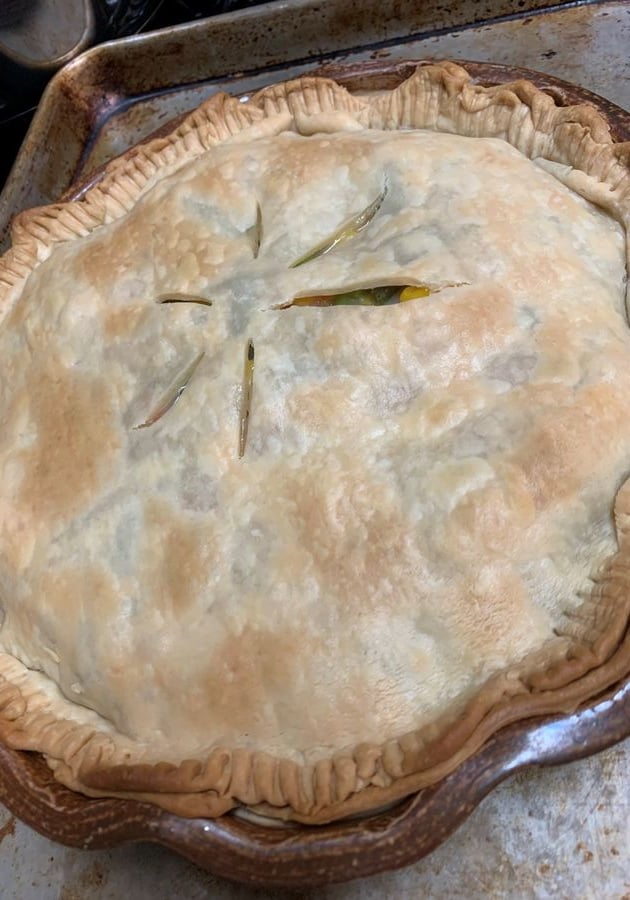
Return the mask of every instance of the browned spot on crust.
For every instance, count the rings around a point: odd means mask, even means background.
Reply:
[[[304,667],[300,664],[300,654],[297,648],[305,646],[306,634],[298,629],[289,628],[270,630],[247,625],[240,634],[228,634],[213,652],[204,680],[204,688],[207,694],[207,704],[219,722],[230,722],[230,729],[241,730],[245,735],[254,727],[258,735],[273,734],[277,729],[294,724],[297,716],[304,717],[304,710],[291,709],[291,694],[290,685],[294,685]],[[314,647],[309,647],[307,652],[312,653]]]
[[[488,354],[501,348],[514,327],[514,311],[510,299],[493,284],[489,283],[476,288],[470,287],[461,287],[450,304],[444,307],[445,318],[448,324],[449,339],[457,346],[457,360],[456,373],[465,378],[469,377],[471,360],[481,350]]]
[[[288,406],[293,420],[306,428],[313,430],[331,429],[340,430],[347,430],[358,429],[360,413],[353,404],[347,390],[341,382],[330,379],[323,387],[319,385],[302,387],[291,394],[288,401]]]
[[[563,408],[558,406],[541,418],[541,424],[533,431],[521,450],[515,453],[513,461],[522,468],[538,509],[542,509],[556,502],[571,497],[597,467],[599,458],[604,460],[609,452],[614,452],[614,448],[593,439],[594,422],[603,434],[627,434],[629,430],[626,404],[616,386],[604,383],[585,387],[576,393],[574,401]]]
[[[46,571],[39,581],[35,597],[46,599],[46,608],[54,610],[55,619],[64,623],[59,636],[66,639],[72,648],[73,640],[80,638],[76,630],[83,619],[88,616],[90,607],[97,608],[104,624],[115,614],[119,600],[119,596],[111,580],[105,571],[97,567],[87,566],[67,569]]]
[[[283,493],[292,500],[291,528],[300,536],[300,543],[311,555],[323,595],[339,598],[339,611],[345,619],[367,611],[376,603],[376,586],[385,582],[403,584],[410,575],[406,552],[406,523],[396,498],[391,496],[386,486],[373,481],[366,483],[355,465],[345,465],[344,469],[348,474],[342,494],[332,495],[315,480],[304,475],[287,479]]]
[[[105,315],[105,336],[110,340],[115,340],[119,338],[128,336],[136,327],[146,309],[144,306],[125,306],[113,309],[108,309]]]
[[[519,574],[500,560],[493,565],[488,565],[470,577],[453,582],[451,590],[445,592],[440,611],[440,617],[449,631],[460,635],[461,645],[472,658],[488,653],[522,655],[531,650],[532,634],[545,634],[545,616],[531,606],[525,586]],[[462,595],[467,597],[466,605],[459,602]]]
[[[84,504],[91,500],[109,473],[119,443],[113,429],[110,397],[106,382],[50,365],[33,368],[28,381],[27,393],[30,403],[30,414],[35,433],[33,444],[21,454],[24,472],[19,491],[19,503],[37,518],[53,521],[76,514]]]
[[[527,489],[527,483],[520,469],[506,466],[507,472],[505,476],[493,482],[480,489],[468,492],[454,508],[448,520],[447,529],[448,539],[465,554],[478,553],[480,546],[498,553],[517,553],[514,544],[520,540],[524,529],[533,524],[536,512],[531,495]]]
[[[146,541],[144,551],[147,566],[149,589],[166,600],[165,606],[176,617],[183,613],[194,604],[199,594],[207,590],[210,579],[215,552],[214,532],[210,523],[206,521],[201,527],[197,521],[176,517],[170,508],[158,501],[151,501],[145,508]]]
[[[73,273],[79,281],[96,286],[101,286],[109,280],[128,272],[137,272],[143,260],[143,252],[139,245],[139,241],[131,223],[127,220],[109,227],[102,232],[98,232],[79,247],[72,261]]]

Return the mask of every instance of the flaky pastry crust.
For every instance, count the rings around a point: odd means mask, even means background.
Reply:
[[[12,248],[0,262],[0,333],[26,335],[23,355],[32,353],[30,395],[35,395],[40,380],[61,385],[56,393],[50,388],[48,402],[54,399],[53,418],[80,416],[83,422],[99,421],[81,434],[71,448],[56,452],[61,433],[52,427],[46,411],[29,413],[39,423],[36,437],[47,428],[47,442],[34,464],[28,434],[20,446],[20,503],[7,494],[1,497],[0,598],[8,612],[0,639],[0,736],[12,747],[43,752],[60,782],[91,796],[115,795],[148,800],[184,816],[217,816],[242,805],[264,814],[309,823],[319,823],[374,809],[439,780],[477,750],[494,732],[511,722],[545,713],[569,711],[626,675],[630,667],[628,620],[630,613],[630,483],[624,481],[630,464],[630,431],[625,424],[627,388],[623,372],[623,361],[630,359],[630,347],[623,303],[617,303],[625,287],[630,209],[629,145],[612,142],[606,123],[596,111],[588,107],[559,108],[550,97],[524,81],[488,89],[474,85],[461,67],[445,63],[419,67],[414,75],[394,90],[356,97],[330,80],[308,77],[264,89],[246,102],[218,94],[190,115],[171,135],[143,144],[110,165],[101,181],[79,201],[57,204],[24,213],[14,223]],[[194,232],[187,233],[174,252],[156,223],[150,246],[133,244],[133,228],[119,236],[105,229],[151,207],[153,192],[179,176],[181,181],[198,176],[189,165],[211,153],[235,191],[230,168],[234,160],[247,161],[250,146],[260,147],[270,166],[286,158],[297,135],[311,136],[324,166],[347,157],[349,170],[369,201],[375,194],[368,165],[363,176],[354,173],[377,153],[379,161],[392,172],[404,171],[415,188],[411,167],[396,169],[396,160],[424,149],[433,156],[464,153],[459,136],[501,140],[536,162],[536,187],[558,205],[557,217],[583,220],[599,266],[584,290],[593,290],[593,313],[579,304],[560,309],[557,319],[550,315],[539,359],[520,347],[504,352],[500,341],[493,347],[483,383],[441,383],[439,370],[422,370],[432,393],[429,404],[414,408],[411,422],[403,421],[413,390],[407,385],[398,396],[384,388],[375,418],[348,405],[345,387],[328,380],[327,391],[338,390],[335,409],[345,415],[359,434],[374,432],[374,447],[381,439],[374,421],[387,409],[395,419],[404,444],[421,424],[432,437],[466,411],[483,404],[488,378],[495,396],[505,388],[512,396],[522,382],[533,383],[532,370],[538,365],[540,383],[521,402],[543,404],[551,384],[567,417],[556,427],[553,414],[531,423],[532,433],[520,436],[523,452],[509,450],[501,457],[502,477],[509,493],[499,499],[487,468],[473,447],[474,440],[491,441],[488,431],[465,436],[471,443],[459,448],[467,463],[459,463],[452,445],[453,462],[435,463],[430,482],[421,482],[422,473],[410,469],[406,477],[431,494],[436,536],[432,551],[439,556],[441,540],[456,567],[427,573],[420,570],[422,559],[410,555],[408,563],[401,549],[406,537],[400,522],[412,522],[414,510],[402,514],[388,492],[391,483],[375,479],[365,502],[359,481],[351,481],[353,467],[370,466],[372,449],[354,445],[351,431],[345,433],[347,453],[340,444],[333,447],[344,475],[337,480],[324,464],[315,472],[331,495],[341,485],[352,497],[349,515],[363,516],[368,541],[382,553],[375,561],[369,554],[346,566],[350,545],[338,557],[317,530],[319,520],[330,525],[329,509],[318,508],[315,501],[297,511],[282,539],[291,547],[292,531],[307,520],[314,524],[295,548],[317,543],[321,551],[312,550],[318,589],[334,593],[334,583],[346,579],[347,595],[338,597],[328,614],[340,616],[337,632],[359,627],[366,609],[393,646],[387,649],[391,665],[380,656],[371,668],[358,669],[364,684],[325,673],[329,647],[319,651],[309,645],[330,639],[331,625],[318,623],[315,602],[293,615],[285,610],[293,595],[282,595],[268,624],[255,599],[249,600],[249,618],[227,625],[223,642],[207,649],[218,661],[211,671],[201,702],[217,690],[222,693],[216,704],[231,710],[241,704],[229,727],[227,713],[217,734],[230,736],[227,742],[210,733],[205,744],[196,731],[189,742],[164,737],[183,728],[195,732],[194,715],[182,699],[188,718],[180,715],[175,699],[166,708],[166,723],[154,714],[150,684],[145,705],[130,706],[124,698],[125,690],[139,691],[144,681],[140,669],[131,676],[131,661],[122,654],[111,662],[106,679],[118,686],[114,701],[96,682],[90,687],[73,680],[82,662],[72,661],[74,650],[46,646],[49,609],[54,607],[56,620],[81,621],[90,605],[82,597],[93,598],[116,613],[104,621],[107,628],[123,627],[118,620],[122,579],[114,589],[93,559],[89,567],[54,571],[53,553],[14,609],[11,605],[17,578],[31,566],[51,534],[63,548],[66,532],[55,531],[58,522],[78,522],[83,503],[98,505],[102,485],[112,478],[112,460],[119,451],[124,438],[112,423],[116,417],[99,382],[86,393],[74,389],[54,360],[43,365],[28,342],[41,340],[29,312],[36,291],[45,290],[48,259],[71,248],[62,263],[78,281],[92,276],[105,283],[120,251],[124,265],[153,265],[152,255],[175,253],[182,259],[180,275],[189,290],[204,288]],[[376,270],[362,280],[352,273],[355,258],[369,268],[372,247],[349,244],[334,257],[331,253],[312,276],[301,267],[279,284],[275,306],[287,303],[304,282],[303,293],[388,278],[395,283],[431,283],[452,312],[448,335],[467,332],[457,349],[462,366],[472,370],[500,331],[511,348],[515,333],[538,326],[536,302],[523,314],[529,321],[514,324],[502,293],[495,288],[502,272],[489,272],[485,280],[432,243],[432,260],[439,259],[445,275],[442,283],[428,263],[404,260],[404,245],[386,242]],[[143,514],[173,560],[171,568],[146,562],[147,571],[162,578],[148,587],[162,598],[160,610],[169,628],[198,628],[185,617],[193,604],[186,599],[192,581],[199,595],[211,583],[213,559],[207,557],[210,531],[203,546],[196,542],[194,523],[213,510],[209,488],[204,507],[178,519],[157,492],[148,500]],[[441,615],[458,638],[451,652],[461,655],[468,634],[477,645],[464,672],[456,659],[450,670],[439,670],[438,681],[452,680],[447,690],[440,682],[415,710],[413,701],[402,703],[410,684],[396,668],[396,615],[412,617],[416,591],[423,595],[422,616],[430,616],[432,596],[439,607],[425,643],[409,650],[400,666],[420,666],[419,658],[433,660],[432,640],[448,640],[436,637]],[[563,583],[571,587],[571,597],[558,606],[559,575],[553,574],[538,584],[538,570],[530,559],[522,562],[523,577],[520,581],[504,559],[516,550],[507,537],[514,523],[533,541],[543,562],[561,571],[569,546],[549,546],[556,507],[566,503],[577,534],[587,533],[592,559],[577,559]],[[353,321],[339,317],[333,327],[328,311],[281,311],[271,327],[261,313],[251,319],[262,334],[300,352],[298,317],[316,313],[320,335],[317,350],[322,360],[335,352],[341,359],[353,332],[362,333],[373,355],[379,348],[369,340],[375,324],[370,310],[357,311]],[[594,330],[612,336],[601,352],[611,359],[610,368],[601,372],[588,363],[576,374],[562,369],[554,348],[564,341],[571,344],[569,315],[593,317]],[[387,309],[388,320],[379,324],[381,345],[390,355],[383,365],[387,368],[396,353],[412,352],[404,337],[423,328],[428,336],[418,352],[431,355],[430,339],[439,342],[442,319],[420,320],[420,305]],[[262,469],[263,476],[271,472],[274,494],[266,499],[279,532],[295,498],[314,488],[307,471],[279,476],[276,469]],[[288,395],[287,405],[300,429],[332,429],[329,409],[305,382],[297,396]],[[4,443],[0,439],[0,458],[6,462],[14,451],[14,435],[30,421],[19,404],[11,405],[11,371],[3,381],[2,402]],[[515,155],[491,141],[471,149],[471,180],[483,177],[485,157],[489,168],[505,166],[505,179],[522,164]],[[87,310],[105,322],[104,331],[112,347],[125,344],[134,314],[142,325],[142,313],[124,308],[120,314],[113,308]],[[393,563],[400,568],[396,590],[410,578],[412,598],[390,600],[370,591],[368,582],[378,582],[383,570]],[[257,433],[255,417],[250,426],[253,452],[277,458],[287,451],[275,448],[273,430],[266,431],[262,412]],[[488,568],[472,582],[457,567],[469,565],[468,542],[481,541],[488,550]],[[495,641],[483,634],[483,616],[473,622],[466,605],[487,605],[488,629],[501,630],[503,619],[490,608],[505,609],[506,632]],[[164,693],[187,690],[175,672],[152,672],[151,678]],[[571,401],[564,387],[571,379],[589,394],[581,407],[569,412]],[[109,245],[98,244],[91,257],[88,241],[105,233],[113,236],[109,244],[119,248],[103,261],[95,257]],[[234,295],[235,285],[215,277],[216,310]],[[151,281],[157,290],[175,289],[170,271],[161,271],[157,263]],[[303,576],[283,560],[269,568],[289,584]],[[301,701],[308,706],[310,690],[314,711],[292,734],[292,722]],[[284,660],[303,653],[308,660],[303,671],[274,664],[275,655]],[[246,201],[234,193],[222,203],[234,206],[233,216],[251,216]],[[263,301],[270,282],[262,280],[258,295],[253,273],[247,286],[255,303]],[[574,260],[565,261],[559,249],[557,268],[572,286]],[[247,477],[227,463],[223,478],[238,492],[238,479]],[[457,515],[445,514],[441,531],[439,512],[451,497],[457,497]],[[576,358],[588,343],[588,325],[575,322],[575,331],[585,335],[576,345]],[[259,370],[261,403],[275,370]],[[507,227],[509,243],[519,242],[520,234],[509,234],[509,196],[504,217],[496,233]],[[89,623],[80,634],[68,624],[69,644],[80,642],[89,630]],[[290,681],[311,678],[299,695],[288,690]],[[146,722],[130,721],[128,710],[146,708]],[[127,432],[142,417],[139,405],[124,423]],[[349,698],[333,696],[331,686],[357,696],[356,709]],[[549,173],[574,192],[555,193]],[[405,209],[392,207],[389,213],[399,228]],[[543,597],[539,605],[529,605],[523,598],[526,592]],[[491,320],[478,326],[488,303],[494,305]],[[304,172],[309,172],[318,162],[305,151]],[[231,679],[243,677],[243,692],[230,689]],[[250,574],[239,570],[243,593],[248,590]],[[353,359],[347,359],[348,373],[361,381]],[[30,465],[35,475],[27,492],[24,473]],[[408,641],[408,624],[401,625],[400,648]],[[383,519],[375,522],[369,510],[378,503]],[[547,468],[531,461],[547,454],[551,462]],[[7,484],[16,478],[8,462],[4,468]],[[477,490],[477,500],[468,503],[458,498]],[[92,635],[96,648],[94,659],[99,659],[101,636]],[[268,660],[252,673],[250,660]],[[145,665],[150,667],[156,647],[151,645]],[[262,240],[274,238],[273,220]],[[124,256],[123,242],[131,238],[129,257]],[[227,326],[223,338],[228,345],[234,336]],[[264,584],[263,597],[270,597],[273,584]],[[365,736],[360,735],[362,709],[365,713]],[[225,534],[217,532],[223,558]],[[232,261],[236,269],[249,263],[238,258]],[[365,654],[375,654],[374,644],[367,642]],[[90,459],[83,470],[76,464],[78,459]],[[235,550],[237,563],[248,545]],[[274,207],[262,199],[263,214]],[[545,275],[535,285],[544,293]],[[389,530],[396,537],[388,542],[382,535]],[[230,324],[239,341],[243,330]],[[599,482],[594,478],[600,464],[603,473]],[[225,400],[225,417],[234,405]],[[66,368],[82,362],[62,360]],[[417,229],[425,221],[415,219],[411,224]],[[270,400],[267,422],[274,419]],[[380,708],[372,716],[370,700]],[[258,679],[269,694],[258,692]],[[266,720],[265,704],[274,705]],[[523,292],[532,291],[533,282],[526,283]],[[546,531],[536,531],[544,517]],[[451,201],[436,196],[436,205]],[[614,527],[609,514],[614,501]],[[524,268],[535,266],[531,255]],[[510,284],[514,297],[521,288]],[[291,708],[284,720],[283,704]],[[183,416],[184,400],[176,409]],[[389,702],[396,709],[383,713]],[[92,266],[97,275],[84,274]],[[66,328],[61,315],[56,324]],[[398,695],[392,685],[403,685]],[[218,453],[228,454],[227,443]],[[144,247],[147,258],[137,257]],[[394,131],[397,137],[380,137]],[[532,250],[524,243],[524,255]],[[330,224],[324,219],[323,234]],[[226,515],[236,515],[229,506]]]

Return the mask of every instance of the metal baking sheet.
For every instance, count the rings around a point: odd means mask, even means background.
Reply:
[[[46,91],[0,199],[0,250],[6,249],[11,218],[20,210],[58,200],[76,180],[219,90],[246,93],[273,81],[297,75],[325,60],[356,61],[374,56],[447,57],[508,63],[533,68],[575,80],[623,106],[630,105],[612,61],[621,58],[627,60],[628,32],[615,26],[620,8],[627,10],[627,3],[555,3],[544,0],[465,0],[461,2],[398,0],[386,4],[378,0],[278,0],[272,3],[149,34],[101,45],[80,56],[54,77]],[[565,34],[558,43],[560,23]]]

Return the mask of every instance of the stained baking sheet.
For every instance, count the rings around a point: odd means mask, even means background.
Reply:
[[[183,26],[99,46],[70,63],[49,85],[0,199],[0,249],[6,249],[10,219],[22,209],[58,200],[76,180],[221,89],[245,94],[271,82],[298,75],[324,60],[355,61],[376,57],[447,58],[501,62],[533,68],[572,80],[626,107],[630,106],[627,48],[630,44],[629,8],[626,2],[552,4],[546,0],[495,0],[456,2],[401,0],[395,2],[339,0],[278,0],[269,4]]]

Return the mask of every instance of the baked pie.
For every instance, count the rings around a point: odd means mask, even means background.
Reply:
[[[0,603],[0,735],[11,747],[41,751],[61,782],[90,796],[134,796],[186,816],[218,816],[236,807],[314,824],[374,809],[443,778],[509,721],[573,709],[629,672],[630,556],[630,334],[625,301],[630,197],[628,146],[613,143],[603,119],[590,107],[562,108],[528,82],[481,88],[456,64],[424,65],[395,90],[352,94],[331,80],[309,77],[265,89],[245,101],[216,95],[167,137],[153,140],[114,162],[82,199],[29,211],[15,221],[13,247],[0,262]]]

